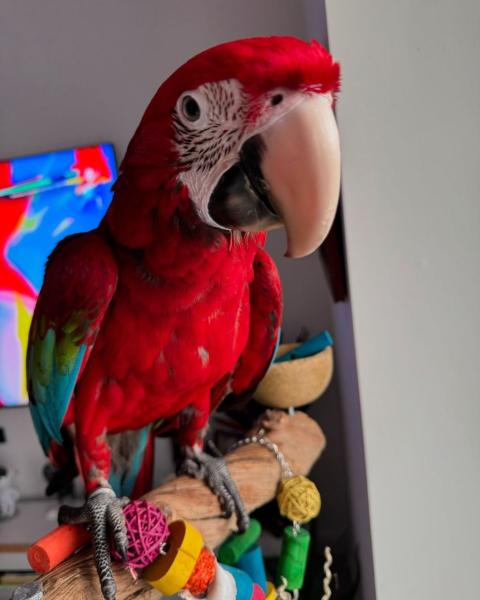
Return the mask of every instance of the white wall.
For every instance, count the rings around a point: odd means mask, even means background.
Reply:
[[[480,557],[479,495],[480,491],[480,387],[479,350],[480,328],[480,202],[480,79],[477,72],[480,53],[480,4],[475,1],[401,2],[329,0],[327,4],[330,48],[343,67],[343,91],[337,108],[343,144],[343,187],[347,245],[366,450],[377,595],[378,600],[477,598]]]

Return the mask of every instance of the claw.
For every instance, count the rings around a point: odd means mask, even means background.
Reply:
[[[122,558],[126,561],[128,542],[124,516],[122,508],[128,503],[128,498],[117,498],[110,488],[102,487],[93,492],[82,507],[61,506],[59,513],[59,523],[87,523],[91,531],[95,562],[100,581],[103,596],[107,600],[115,600],[116,594],[116,586],[111,567],[111,559],[108,532],[113,536],[115,546]]]
[[[128,540],[124,522],[124,518],[121,501],[114,505],[112,504],[108,505],[106,512],[107,522],[114,538],[115,545],[123,561],[126,562],[128,558],[127,552],[128,548]]]
[[[202,451],[195,451],[186,447],[184,460],[179,469],[179,473],[189,475],[205,482],[209,488],[217,497],[224,516],[228,518],[235,512],[236,514],[238,531],[243,532],[248,528],[249,522],[249,517],[235,483],[230,474],[223,458],[215,448],[215,454],[218,456],[211,456]]]

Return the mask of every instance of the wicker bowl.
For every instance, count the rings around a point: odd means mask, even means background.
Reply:
[[[311,356],[278,363],[273,363],[266,375],[261,382],[256,391],[254,396],[257,401],[265,406],[284,409],[291,407],[299,407],[313,402],[324,392],[331,380],[333,372],[333,352],[330,346],[324,350]],[[281,344],[276,355],[281,356],[292,349],[299,346],[299,344]]]

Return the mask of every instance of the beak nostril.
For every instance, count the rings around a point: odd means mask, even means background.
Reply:
[[[283,95],[281,94],[275,94],[271,99],[271,105],[274,106],[278,105],[279,104],[283,101]]]

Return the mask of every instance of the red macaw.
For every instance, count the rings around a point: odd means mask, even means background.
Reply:
[[[31,327],[27,365],[32,416],[43,447],[52,460],[68,469],[74,453],[89,497],[81,510],[63,509],[62,521],[91,520],[96,559],[105,598],[115,598],[115,586],[110,569],[106,531],[108,523],[119,549],[125,553],[126,536],[118,494],[140,495],[150,485],[152,429],[175,430],[185,457],[184,472],[203,475],[228,513],[235,509],[241,529],[249,521],[230,477],[201,449],[210,413],[228,393],[238,397],[251,393],[269,366],[279,334],[281,315],[281,286],[275,265],[263,248],[266,230],[284,225],[287,233],[287,256],[303,256],[317,249],[330,228],[338,201],[340,169],[338,136],[332,106],[339,83],[339,69],[323,46],[289,37],[247,39],[219,45],[192,58],[162,84],[146,111],[128,147],[107,215],[96,230],[68,237],[59,244],[49,259]]]

